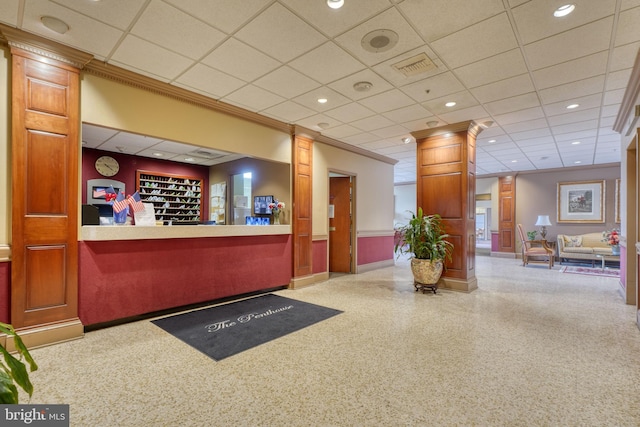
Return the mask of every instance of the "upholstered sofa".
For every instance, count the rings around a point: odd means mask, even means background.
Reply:
[[[602,233],[588,233],[579,235],[567,235],[559,234],[557,237],[557,246],[558,256],[560,263],[570,260],[587,261],[591,261],[592,265],[602,259],[596,255],[603,255],[606,261],[619,261],[619,256],[613,256],[611,247],[607,243],[603,241],[603,237]]]

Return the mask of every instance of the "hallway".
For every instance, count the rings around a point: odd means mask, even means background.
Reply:
[[[640,424],[640,334],[635,324],[635,307],[623,304],[616,279],[566,274],[536,264],[523,269],[520,260],[481,256],[476,258],[479,289],[469,294],[440,290],[437,295],[415,293],[407,260],[397,260],[396,266],[356,275],[342,275],[312,287],[275,292],[280,295],[345,311],[340,315],[217,363],[145,320],[87,333],[83,339],[31,351],[41,369],[31,375],[35,390],[31,403],[70,403],[71,426],[447,426],[451,425],[512,426],[635,426]]]

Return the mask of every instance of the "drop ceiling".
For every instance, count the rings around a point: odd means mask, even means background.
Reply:
[[[310,128],[337,140],[395,159],[395,183],[416,181],[415,141],[402,142],[415,131],[471,120],[491,125],[478,135],[477,164],[479,176],[524,171],[616,163],[620,161],[620,136],[612,130],[640,44],[640,0],[346,0],[342,9],[330,9],[323,0],[2,0],[0,22],[90,53],[94,58],[277,120]],[[162,148],[175,158],[198,149],[157,140],[135,137],[136,153]],[[42,16],[58,17],[70,27],[64,35],[53,32],[42,25]],[[553,10],[570,1],[577,9],[565,18],[554,18]],[[107,139],[91,142],[98,148],[117,147]],[[93,129],[92,139],[102,130]]]

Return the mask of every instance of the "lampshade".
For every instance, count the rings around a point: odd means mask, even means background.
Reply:
[[[535,224],[535,226],[549,226],[553,225],[551,223],[548,215],[538,215],[537,220]]]

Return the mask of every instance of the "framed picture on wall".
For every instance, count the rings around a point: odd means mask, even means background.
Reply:
[[[621,179],[616,179],[615,184],[615,200],[614,204],[615,208],[615,223],[621,223],[621,208],[620,203],[621,197],[620,199],[621,185]]]
[[[557,191],[558,223],[605,223],[605,180],[597,180],[595,181],[567,182],[558,182],[557,187]]]

